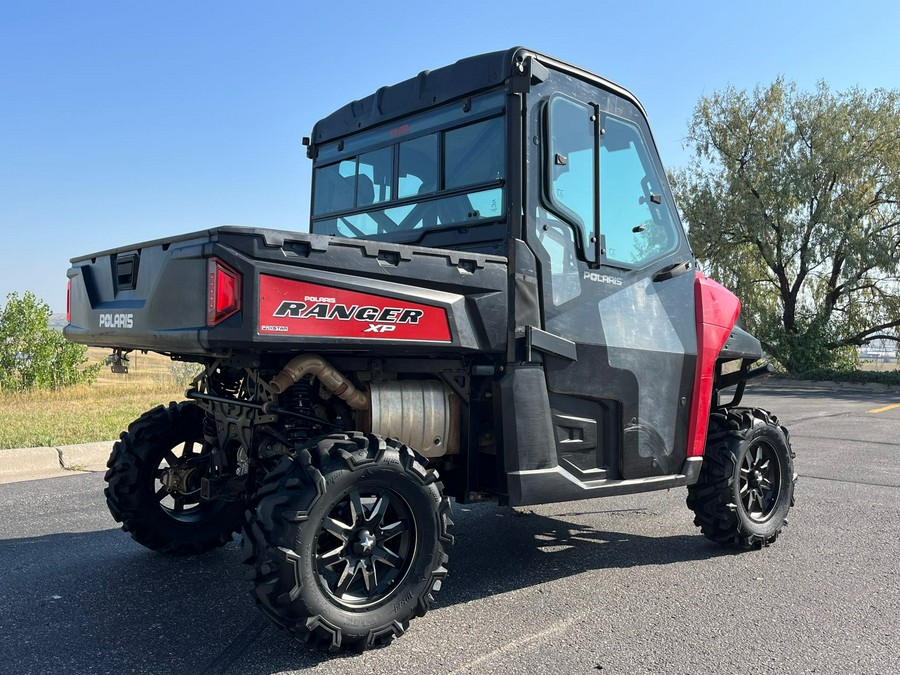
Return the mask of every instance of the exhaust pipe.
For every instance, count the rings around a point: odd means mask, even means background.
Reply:
[[[287,363],[284,367],[272,380],[269,385],[274,393],[280,394],[304,377],[310,374],[314,375],[324,387],[343,400],[352,408],[356,410],[364,410],[369,408],[369,398],[365,393],[355,387],[351,382],[319,355],[308,354],[296,357]]]

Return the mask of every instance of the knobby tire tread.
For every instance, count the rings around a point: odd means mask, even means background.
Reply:
[[[788,522],[784,517],[773,530],[763,533],[747,526],[738,513],[734,489],[742,447],[761,425],[777,431],[784,439],[784,451],[789,459],[784,467],[791,472],[786,494],[779,494],[779,500],[790,500],[787,509],[794,505],[794,487],[797,477],[793,470],[794,453],[790,444],[788,430],[779,424],[777,417],[762,409],[736,408],[716,411],[711,415],[701,474],[697,482],[688,488],[687,506],[695,513],[694,521],[705,537],[721,545],[742,549],[757,549],[774,543]]]
[[[158,502],[148,502],[146,493],[141,490],[141,481],[147,477],[140,472],[145,466],[152,464],[151,471],[156,469],[160,460],[160,443],[169,451],[178,442],[188,440],[184,434],[192,435],[193,426],[202,424],[202,411],[190,402],[172,402],[167,406],[160,405],[144,413],[130,425],[113,447],[104,478],[107,484],[104,493],[111,515],[135,541],[152,550],[162,553],[178,555],[199,554],[222,546],[231,541],[235,532],[239,531],[242,521],[240,507],[228,505],[208,522],[198,523],[192,529],[181,526],[177,537],[161,525],[156,511],[160,508]]]
[[[253,585],[251,595],[263,613],[276,624],[292,633],[296,638],[331,652],[343,649],[360,650],[386,644],[405,633],[412,618],[424,615],[431,607],[447,573],[448,550],[452,545],[450,503],[434,470],[426,468],[423,460],[399,441],[356,432],[321,437],[292,457],[285,457],[266,477],[258,492],[257,507],[246,511],[242,544],[243,562],[252,566],[247,575]],[[381,625],[362,635],[348,634],[348,630],[320,614],[304,614],[304,605],[297,600],[303,596],[298,573],[294,575],[294,586],[286,590],[283,577],[284,566],[300,564],[299,557],[291,548],[299,527],[326,492],[327,477],[343,470],[361,474],[369,467],[377,467],[385,461],[385,454],[390,451],[399,457],[404,474],[428,491],[437,491],[439,502],[433,516],[437,519],[439,551],[428,577],[414,601],[401,613],[386,618]]]

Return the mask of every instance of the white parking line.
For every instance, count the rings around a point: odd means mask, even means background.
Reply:
[[[461,673],[470,672],[487,662],[493,660],[510,652],[518,651],[527,644],[541,640],[565,631],[567,629],[581,617],[576,616],[539,632],[519,639],[506,644],[502,647],[480,657],[470,662],[451,672],[450,675],[457,675]]]

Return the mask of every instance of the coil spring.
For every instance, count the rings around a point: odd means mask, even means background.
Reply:
[[[228,369],[220,368],[209,377],[209,386],[210,392],[222,396],[232,396],[237,397],[240,393],[243,381],[243,373]]]
[[[318,399],[316,387],[311,377],[296,383],[282,393],[279,397],[280,407],[312,417],[316,416],[314,406]],[[285,434],[289,440],[295,443],[301,443],[314,436],[322,433],[322,426],[307,421],[286,416],[284,424]]]
[[[211,446],[215,446],[218,439],[217,427],[214,414],[208,412],[203,419],[202,425],[204,440]]]

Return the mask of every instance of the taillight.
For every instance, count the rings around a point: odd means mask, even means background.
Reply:
[[[241,307],[241,275],[217,258],[209,258],[208,265],[207,312],[207,323],[211,326],[216,325],[239,311]]]
[[[66,320],[67,324],[71,324],[71,279],[67,280],[66,303]]]

